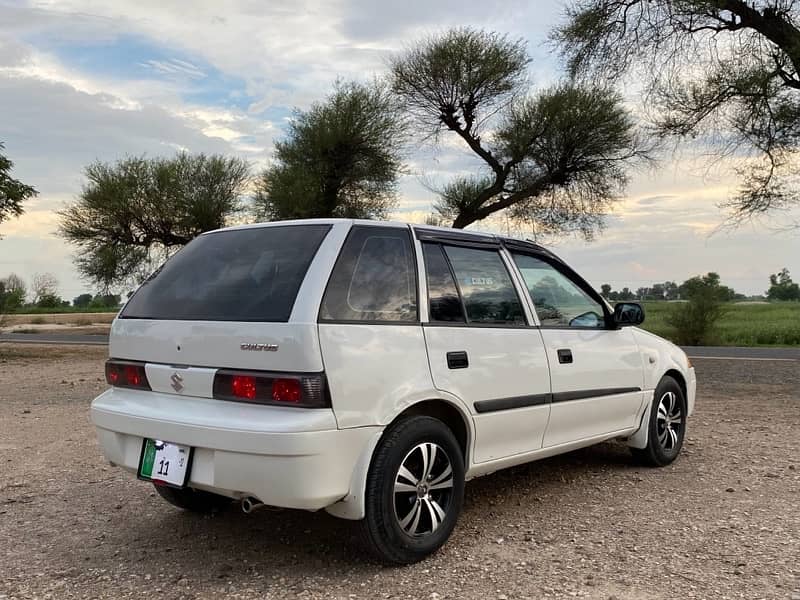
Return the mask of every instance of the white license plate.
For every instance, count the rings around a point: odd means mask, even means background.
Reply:
[[[138,476],[143,479],[176,487],[184,487],[188,478],[191,464],[192,448],[190,447],[152,439],[144,439],[138,472]]]

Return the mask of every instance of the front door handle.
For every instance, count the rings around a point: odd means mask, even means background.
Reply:
[[[446,356],[447,358],[447,364],[449,369],[459,369],[468,368],[469,364],[467,352],[465,351],[455,351],[453,352],[447,352]]]
[[[570,349],[557,349],[558,360],[560,364],[569,364],[573,363],[573,358],[572,353]]]

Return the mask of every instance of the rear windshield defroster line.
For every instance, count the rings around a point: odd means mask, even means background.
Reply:
[[[169,260],[141,286],[127,303],[120,317],[142,319],[265,322],[287,322],[300,286],[312,260],[331,226],[314,224],[278,226],[225,230],[199,236]]]

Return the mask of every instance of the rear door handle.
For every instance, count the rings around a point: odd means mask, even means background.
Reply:
[[[573,363],[573,357],[570,349],[557,349],[558,360],[560,364],[569,364]]]
[[[453,369],[460,369],[467,368],[469,365],[468,356],[466,351],[456,351],[452,352],[448,352],[446,355],[448,368]]]

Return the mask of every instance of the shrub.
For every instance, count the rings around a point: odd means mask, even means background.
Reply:
[[[667,323],[675,328],[675,342],[680,345],[692,346],[699,345],[709,345],[714,342],[715,326],[723,311],[717,291],[711,287],[705,287],[695,291],[690,297],[688,302],[675,307],[667,318]]]
[[[92,295],[88,293],[85,293],[78,296],[73,299],[73,306],[80,308],[84,308],[88,306],[92,301]]]
[[[62,306],[62,299],[58,296],[54,294],[48,293],[41,296],[36,304],[37,307],[42,308],[56,308]]]
[[[92,309],[98,309],[109,308],[119,306],[121,299],[120,295],[108,294],[96,294],[88,306]]]

